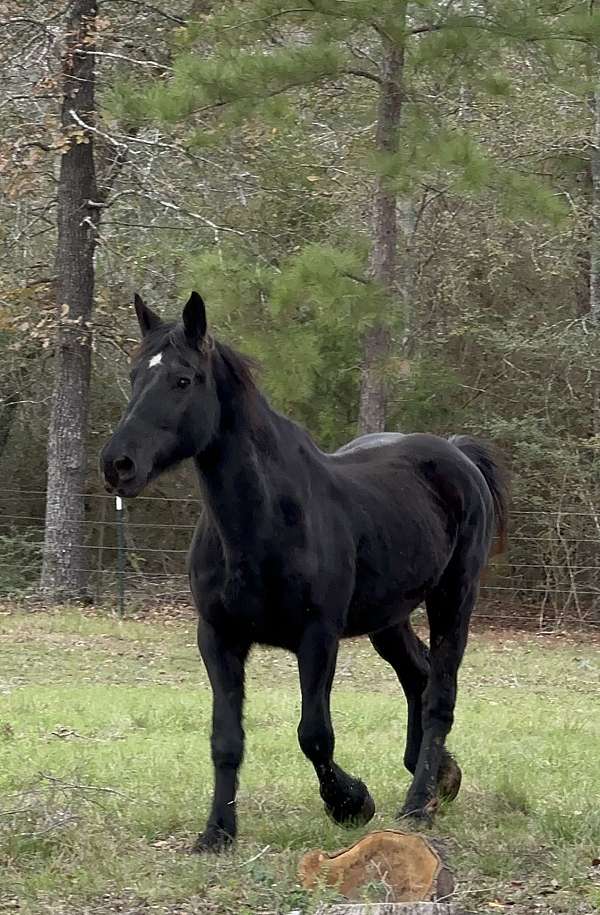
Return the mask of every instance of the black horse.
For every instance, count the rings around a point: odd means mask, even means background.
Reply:
[[[374,803],[364,783],[341,769],[334,760],[334,735],[330,714],[330,696],[340,638],[368,634],[376,651],[393,666],[408,701],[408,725],[404,763],[414,776],[401,813],[429,819],[441,796],[454,797],[460,787],[461,771],[443,745],[453,723],[459,665],[466,645],[469,620],[495,531],[503,538],[507,519],[507,484],[492,448],[464,435],[447,440],[427,434],[387,434],[363,436],[330,455],[320,451],[303,428],[273,410],[255,385],[249,361],[208,334],[204,304],[199,294],[193,292],[178,323],[165,323],[136,296],[135,307],[144,339],[131,364],[132,397],[122,420],[101,453],[101,465],[108,490],[125,497],[137,496],[149,481],[184,459],[194,458],[204,507],[189,552],[190,584],[199,613],[198,643],[213,689],[212,757],[214,766],[214,798],[206,827],[194,846],[197,851],[222,849],[236,834],[235,797],[244,745],[242,721],[245,662],[253,642],[282,647],[297,655],[302,698],[298,737],[302,750],[314,766],[327,812],[339,823],[366,823],[374,814]],[[430,629],[430,650],[417,638],[408,620],[412,611],[425,601]]]

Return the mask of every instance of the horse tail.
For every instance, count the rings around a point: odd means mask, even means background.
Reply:
[[[493,549],[491,555],[502,553],[506,550],[508,523],[510,488],[509,483],[509,475],[499,450],[491,444],[467,435],[456,435],[449,438],[449,442],[464,454],[481,472],[486,482],[492,498],[496,525],[497,547]]]

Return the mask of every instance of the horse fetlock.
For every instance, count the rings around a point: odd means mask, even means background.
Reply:
[[[417,821],[423,825],[430,825],[433,821],[435,815],[439,806],[439,800],[437,797],[429,798],[422,796],[411,796],[410,792],[398,814],[398,819],[411,819]]]
[[[231,826],[229,830],[214,824],[208,824],[204,832],[199,834],[192,848],[192,853],[198,854],[211,853],[221,853],[231,848],[235,839],[235,825]]]

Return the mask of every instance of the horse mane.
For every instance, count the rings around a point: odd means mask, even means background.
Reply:
[[[220,341],[214,340],[214,348],[220,358],[227,369],[229,374],[236,384],[242,390],[244,394],[252,396],[257,393],[258,390],[255,379],[255,373],[258,368],[256,360],[236,350],[232,347]]]

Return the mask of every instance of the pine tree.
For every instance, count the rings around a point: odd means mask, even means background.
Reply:
[[[373,181],[371,245],[358,289],[368,321],[360,324],[361,358],[359,429],[363,432],[384,429],[391,350],[409,357],[416,343],[412,331],[412,303],[414,280],[413,237],[420,207],[426,204],[423,185],[440,178],[445,189],[475,190],[493,187],[516,205],[555,215],[559,207],[544,183],[492,161],[469,130],[468,120],[456,118],[443,106],[474,89],[501,96],[509,91],[505,60],[533,42],[539,48],[554,47],[556,35],[591,41],[594,29],[573,12],[558,14],[553,6],[496,2],[481,17],[467,4],[408,5],[402,0],[341,2],[337,0],[314,0],[300,7],[270,0],[254,0],[205,13],[177,33],[173,78],[148,89],[136,110],[168,122],[185,122],[192,143],[201,144],[231,135],[245,123],[289,117],[289,106],[301,117],[307,108],[317,114],[322,91],[335,86],[347,102],[347,123],[357,116],[376,122],[367,142],[356,142],[353,152]]]

